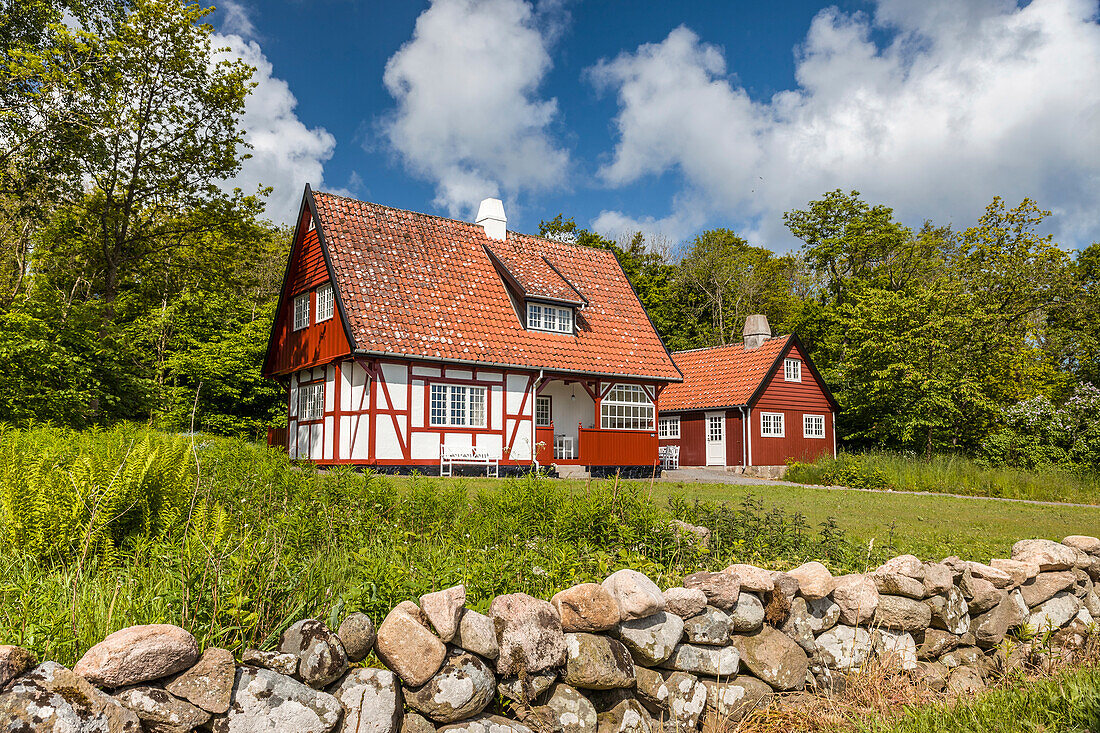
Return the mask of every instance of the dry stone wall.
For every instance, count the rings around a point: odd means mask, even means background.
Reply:
[[[838,691],[851,674],[872,664],[936,690],[960,694],[980,689],[988,678],[1026,664],[1042,649],[1070,656],[1095,632],[1094,619],[1100,619],[1100,539],[1075,535],[1060,542],[1028,539],[1015,544],[1010,557],[983,564],[954,557],[926,563],[911,555],[896,557],[870,573],[835,577],[820,563],[811,562],[784,573],[738,564],[716,573],[696,573],[664,591],[643,574],[629,569],[616,571],[601,584],[586,583],[564,590],[548,601],[518,593],[493,598],[487,616],[468,608],[461,585],[398,604],[377,626],[360,612],[349,615],[335,632],[318,620],[305,619],[285,630],[275,651],[245,650],[239,663],[227,649],[200,649],[191,633],[171,625],[135,626],[113,633],[88,651],[71,670],[13,646],[0,646],[0,732],[77,731],[153,733],[293,731],[297,733],[652,733],[660,729],[695,731],[709,715],[733,722],[776,700]],[[358,666],[373,651],[387,669]],[[1009,633],[1024,628],[1020,643],[1004,644]]]

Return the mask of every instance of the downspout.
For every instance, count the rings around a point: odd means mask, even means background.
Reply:
[[[544,373],[544,369],[540,368],[539,375],[537,379],[532,386],[531,405],[532,414],[531,427],[532,462],[536,472],[541,468],[537,457],[537,436],[536,429],[537,411],[536,404],[538,387],[543,379]]]
[[[746,406],[746,415],[745,428],[747,439],[746,441],[747,445],[747,459],[746,468],[752,465],[752,460],[751,437],[752,433],[751,426],[751,407]]]
[[[746,408],[740,405],[739,410],[741,412],[742,434],[742,465],[743,471],[747,464],[747,441],[746,418],[745,414]]]

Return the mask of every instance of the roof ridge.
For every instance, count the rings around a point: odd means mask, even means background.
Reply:
[[[702,351],[715,350],[743,346],[744,342],[737,342],[737,343],[718,345],[719,346],[700,347],[675,351],[671,352],[674,355],[690,353]],[[786,334],[770,337],[765,341],[771,341],[790,338],[793,334]]]
[[[431,218],[463,225],[470,227],[478,227],[477,223],[425,212],[420,212],[371,201],[368,201],[326,191],[314,190],[313,193],[366,205],[381,207],[393,211]],[[605,248],[581,244],[577,242],[566,242],[538,234],[531,234],[508,229],[507,232],[523,237],[527,237],[569,247],[573,247],[587,251],[602,252],[614,257],[614,252]]]

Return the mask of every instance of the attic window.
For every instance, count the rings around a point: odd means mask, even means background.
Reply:
[[[328,320],[333,317],[333,310],[334,302],[332,285],[329,283],[319,287],[316,291],[316,322],[320,322]]]
[[[306,292],[298,296],[294,300],[294,309],[293,330],[295,331],[303,329],[309,326],[310,322],[310,293]]]
[[[801,360],[788,358],[784,363],[784,379],[788,382],[801,382],[801,367],[802,363]]]
[[[545,304],[529,302],[527,306],[527,327],[532,330],[537,330],[564,333],[573,333],[573,312],[571,308],[558,307]]]

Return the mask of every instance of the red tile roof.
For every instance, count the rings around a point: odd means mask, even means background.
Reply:
[[[541,298],[568,303],[579,306],[585,304],[583,297],[550,263],[545,257],[537,253],[533,255],[528,248],[513,241],[506,242],[492,241],[487,247],[518,288],[522,297]]]
[[[679,374],[615,258],[611,252],[508,231],[507,242],[489,239],[479,225],[387,207],[314,191],[319,226],[332,262],[338,291],[356,348],[362,351],[599,374],[626,375],[663,380],[680,380]],[[577,312],[577,336],[525,330],[503,280],[489,259],[486,247],[492,247],[523,287],[546,297],[582,295],[588,305]]]
[[[742,344],[738,344],[676,352],[671,356],[685,377],[682,383],[669,385],[660,396],[660,411],[682,411],[746,405],[792,339],[787,335],[769,339],[756,349],[746,350]]]

